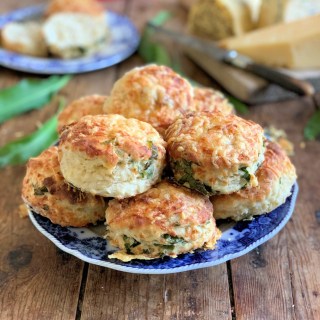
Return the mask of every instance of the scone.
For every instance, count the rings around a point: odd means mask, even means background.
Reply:
[[[287,197],[291,194],[292,187],[297,177],[295,169],[293,165],[283,149],[277,144],[273,142],[266,142],[267,148],[265,154],[265,159],[261,166],[258,170],[256,174],[258,181],[258,186],[251,188],[246,188],[230,195],[221,195],[210,197],[214,208],[214,218],[221,219],[231,218],[236,221],[245,219],[249,219],[253,216],[270,212],[285,202]]]
[[[82,13],[90,15],[94,17],[103,18],[104,16],[104,9],[103,5],[96,0],[67,0],[69,1],[63,0],[51,0],[46,10],[45,15],[47,16],[51,16],[57,13],[65,12],[74,13]]]
[[[134,119],[127,119],[119,115],[106,115],[86,116],[66,127],[61,134],[59,146],[59,155],[62,174],[68,182],[85,192],[108,197],[123,198],[136,195],[147,190],[160,179],[165,163],[165,143],[159,134],[150,124]]]
[[[102,197],[91,195],[74,188],[66,183],[61,173],[58,158],[58,148],[53,146],[41,153],[38,157],[30,159],[27,165],[26,175],[23,180],[22,193],[23,200],[38,213],[52,221],[50,222],[64,226],[82,227],[90,224],[94,224],[99,221],[104,220],[105,216],[106,202]]]
[[[29,55],[33,56],[44,57],[48,54],[46,45],[43,38],[41,24],[34,22],[11,22],[6,24],[3,28],[1,32],[1,43],[4,48],[21,54]]]
[[[255,175],[256,170],[263,161],[265,148],[264,143],[263,130],[261,126],[251,121],[245,120],[232,114],[226,116],[220,112],[210,113],[204,112],[196,114],[190,114],[183,118],[181,118],[171,125],[166,132],[165,139],[168,144],[168,151],[170,158],[170,162],[174,175],[175,180],[180,184],[192,189],[194,189],[206,195],[221,194],[228,194],[237,191],[246,186],[248,187],[257,185],[257,181]]]
[[[52,55],[66,59],[71,58],[76,58],[82,56],[89,55],[99,50],[106,41],[108,34],[107,28],[104,22],[97,19],[87,14],[79,13],[57,13],[57,14],[50,16],[43,25],[43,32],[45,41],[49,51]]]
[[[234,109],[232,105],[225,97],[220,91],[209,88],[202,87],[204,88],[194,88],[194,95],[192,107],[192,111],[197,112],[201,112],[205,111],[210,112],[220,112],[226,115],[234,113]]]
[[[200,248],[209,249],[214,248],[216,241],[220,236],[220,232],[216,227],[215,221],[212,216],[212,206],[208,198],[185,188],[168,183],[170,182],[163,181],[146,192],[140,195],[131,198],[120,200],[111,200],[108,209],[106,210],[107,238],[111,245],[118,247],[120,250],[109,256],[109,258],[116,258],[125,261],[129,261],[133,259],[152,259],[167,256],[175,257],[180,254],[193,251]]]
[[[177,119],[183,113],[190,110],[193,96],[193,89],[189,82],[176,73],[171,68],[165,66],[147,65],[147,66],[135,68],[127,73],[114,84],[110,97],[106,102],[104,110],[107,114],[113,113],[120,114],[128,118],[135,118],[149,123],[162,134],[164,134],[165,129]]]
[[[103,114],[103,106],[105,102],[108,97],[100,95],[91,95],[89,96],[82,97],[76,100],[71,103],[59,114],[58,119],[58,132],[60,132],[63,127],[75,121],[77,121],[84,116],[89,115],[96,115]]]

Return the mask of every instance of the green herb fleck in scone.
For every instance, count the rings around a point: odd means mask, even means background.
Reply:
[[[29,159],[27,166],[26,176],[24,177],[22,189],[22,197],[25,202],[41,215],[51,220],[51,222],[63,226],[83,227],[89,224],[94,224],[105,219],[105,211],[107,203],[104,198],[85,193],[69,185],[65,180],[61,173],[58,158],[58,148],[53,146],[43,152],[37,157]]]

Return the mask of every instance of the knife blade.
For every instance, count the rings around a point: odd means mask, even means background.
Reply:
[[[277,70],[257,63],[248,57],[240,54],[234,50],[227,50],[219,47],[212,42],[206,41],[195,37],[171,30],[155,24],[149,21],[146,25],[151,28],[156,32],[163,34],[183,45],[200,51],[217,60],[237,68],[254,74],[299,95],[305,95],[310,96],[314,94],[315,90],[311,83],[307,81],[295,78],[285,74]]]

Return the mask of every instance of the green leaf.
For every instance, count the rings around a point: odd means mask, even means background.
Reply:
[[[241,114],[248,114],[249,112],[249,110],[247,106],[243,103],[234,97],[232,96],[227,96],[228,99],[230,103],[234,106],[235,110]]]
[[[164,46],[160,44],[153,42],[152,39],[154,32],[153,28],[146,27],[142,35],[138,50],[139,55],[148,63],[154,63],[164,65],[171,66],[171,60],[170,56]],[[167,21],[171,17],[171,13],[167,11],[161,11],[150,21],[157,25],[161,25]]]
[[[315,140],[320,134],[320,110],[317,110],[308,121],[304,129],[304,137],[308,140]]]
[[[0,91],[0,123],[1,123],[21,113],[34,109],[39,109],[50,101],[54,93],[55,93],[67,84],[71,77],[68,74],[63,76],[52,76],[44,80],[26,79],[11,87],[1,90]]]
[[[4,167],[7,165],[12,165],[21,164],[27,161],[30,157],[34,157],[40,154],[44,150],[53,144],[58,138],[57,129],[56,131],[58,113],[57,113],[47,121],[38,129],[34,132],[16,140],[12,141],[0,148],[0,168]],[[61,98],[59,105],[59,111],[61,111],[65,102]]]
[[[171,244],[184,243],[186,242],[184,238],[181,238],[177,236],[172,236],[169,234],[163,234],[162,236],[171,246]]]

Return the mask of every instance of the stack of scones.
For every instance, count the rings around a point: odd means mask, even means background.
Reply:
[[[285,202],[296,179],[295,167],[280,146],[265,139],[260,125],[236,116],[232,107],[221,93],[208,88],[193,88],[187,80],[166,66],[148,65],[131,70],[116,82],[109,96],[87,96],[73,102],[60,114],[58,128],[60,137],[58,146],[53,146],[37,157],[29,160],[26,175],[23,182],[22,195],[26,204],[55,224],[78,227],[105,221],[107,228],[106,236],[110,244],[120,249],[108,256],[125,261],[136,259],[153,259],[168,256],[173,257],[199,249],[213,249],[221,234],[216,225],[215,219],[232,219],[238,221],[269,212]]]

